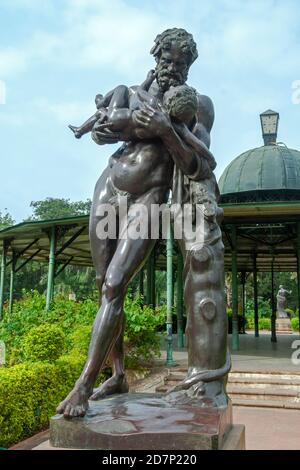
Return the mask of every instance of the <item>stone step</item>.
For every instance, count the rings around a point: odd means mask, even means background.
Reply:
[[[232,397],[232,402],[234,406],[260,407],[269,408],[274,408],[295,409],[300,410],[300,402],[276,400],[265,400],[245,399]]]
[[[232,400],[233,404],[237,406],[268,407],[279,408],[300,409],[300,373],[294,372],[289,373],[284,371],[273,373],[266,371],[258,371],[252,372],[248,371],[236,370],[229,374],[227,388],[228,394]],[[167,376],[164,377],[164,383],[157,387],[156,392],[165,393],[185,378],[188,370],[182,367],[181,369],[170,369]]]
[[[230,385],[230,383],[227,387],[227,391],[230,396],[236,396],[242,398],[247,398],[247,396],[251,397],[256,397],[259,399],[272,399],[272,400],[281,398],[282,400],[286,400],[287,398],[291,398],[300,402],[300,390],[286,389],[270,387],[264,388],[247,387]]]
[[[271,377],[269,378],[254,378],[233,377],[229,377],[228,384],[237,385],[243,385],[252,387],[265,388],[274,386],[278,386],[283,388],[300,389],[300,380],[280,379],[275,379]]]
[[[300,387],[300,379],[290,378],[292,377],[283,378],[277,375],[272,377],[272,375],[268,376],[255,377],[247,375],[248,376],[229,374],[228,380],[228,384],[242,384],[261,387],[275,386],[276,385],[281,386],[284,388],[292,388],[294,389]],[[164,383],[172,386],[183,380],[186,376],[186,374],[177,374],[173,373],[164,377]]]

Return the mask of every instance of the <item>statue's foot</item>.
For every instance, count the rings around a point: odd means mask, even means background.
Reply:
[[[77,139],[78,137],[78,139],[82,137],[82,135],[79,130],[79,128],[75,126],[69,125],[68,127],[71,129],[74,134]]]
[[[77,385],[77,383],[73,389],[66,398],[66,399],[62,401],[56,410],[58,414],[63,414],[65,418],[82,417],[85,415],[88,408],[88,399],[92,392],[85,386],[81,384]]]
[[[93,394],[90,398],[92,400],[98,400],[103,398],[109,395],[120,393],[127,393],[129,390],[129,386],[124,375],[114,375],[109,379],[104,382],[100,387],[95,390]]]

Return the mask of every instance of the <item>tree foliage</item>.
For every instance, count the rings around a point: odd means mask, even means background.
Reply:
[[[75,216],[84,215],[90,214],[89,213],[91,205],[91,201],[89,198],[85,201],[77,201],[73,202],[69,199],[48,197],[44,200],[34,201],[31,202],[30,206],[32,209],[33,213],[29,220],[44,220]]]

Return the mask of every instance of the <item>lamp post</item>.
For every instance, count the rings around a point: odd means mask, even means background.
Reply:
[[[262,133],[264,141],[264,145],[266,146],[271,145],[275,145],[276,144],[278,128],[279,117],[279,113],[276,112],[271,110],[268,110],[260,114],[261,125],[262,129]]]

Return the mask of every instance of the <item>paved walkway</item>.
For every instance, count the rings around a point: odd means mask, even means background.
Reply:
[[[236,424],[245,424],[246,450],[300,450],[300,410],[294,410],[274,409],[245,407],[233,406],[233,422]]]
[[[256,370],[261,371],[281,371],[300,373],[300,338],[298,334],[282,335],[277,335],[277,343],[272,343],[270,339],[271,337],[269,332],[262,332],[257,339],[252,332],[248,333],[240,336],[240,347],[239,351],[232,352],[232,371],[237,370],[252,371]],[[185,367],[187,364],[187,350],[176,350],[176,346],[174,343],[174,359],[180,366]],[[292,355],[296,350],[291,347],[296,339],[299,341],[297,348],[299,352],[298,356],[299,360],[299,364],[293,364],[292,359]],[[165,363],[166,353],[162,351],[161,359],[157,363],[161,365]],[[231,335],[229,335],[228,345],[231,346]]]

